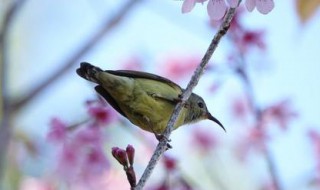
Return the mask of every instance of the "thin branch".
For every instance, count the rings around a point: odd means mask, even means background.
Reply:
[[[16,111],[34,98],[45,89],[52,84],[58,79],[69,71],[74,65],[78,63],[78,61],[81,57],[90,52],[95,45],[103,39],[103,37],[107,34],[125,18],[135,5],[143,0],[128,0],[126,4],[124,4],[122,8],[118,11],[116,15],[110,19],[109,17],[103,22],[101,30],[100,28],[97,32],[91,37],[70,57],[65,61],[65,65],[58,70],[50,76],[25,97],[15,102],[11,105],[12,111]]]
[[[195,71],[186,89],[182,95],[181,102],[177,104],[169,121],[166,129],[163,134],[165,138],[162,139],[157,146],[154,153],[151,158],[146,169],[145,170],[136,187],[135,190],[140,190],[144,187],[146,182],[150,176],[152,172],[160,158],[160,157],[165,151],[167,147],[168,140],[173,129],[173,127],[182,108],[186,101],[190,96],[194,87],[196,86],[199,80],[201,75],[204,71],[205,67],[208,63],[219,43],[221,39],[226,33],[230,26],[230,23],[235,13],[235,8],[230,8],[227,13],[219,29],[214,37],[211,42],[201,62]]]
[[[1,79],[0,85],[1,97],[1,110],[0,141],[0,184],[4,173],[4,164],[5,166],[7,148],[9,143],[11,134],[10,121],[10,106],[9,106],[7,81],[8,77],[8,67],[9,63],[8,58],[8,45],[9,47],[8,38],[10,28],[14,20],[26,1],[24,0],[18,0],[14,2],[8,9],[4,16],[4,17],[0,33],[0,67],[1,75],[0,73]]]
[[[241,63],[240,61],[239,66],[236,71],[239,77],[242,81],[246,90],[246,91],[250,105],[251,108],[254,114],[256,122],[259,123],[262,121],[262,112],[261,108],[257,105],[253,87],[251,82],[248,76],[246,63],[243,54],[240,53]],[[275,189],[276,190],[281,190],[283,189],[279,180],[278,174],[275,162],[272,154],[268,147],[266,146],[264,150],[264,154],[268,169],[271,179],[273,185]],[[256,125],[257,127],[261,127],[261,125]]]

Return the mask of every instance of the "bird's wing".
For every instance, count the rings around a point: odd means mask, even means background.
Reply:
[[[126,70],[115,70],[117,71],[109,70],[104,71],[115,75],[128,77],[135,78],[141,78],[153,80],[163,82],[169,85],[174,88],[178,89],[182,91],[181,87],[172,81],[166,78],[153,74],[145,72],[138,71]]]
[[[122,115],[127,118],[127,116],[125,114],[120,108],[117,103],[111,95],[100,85],[99,85],[95,87],[96,92],[98,92],[112,107],[118,112]]]

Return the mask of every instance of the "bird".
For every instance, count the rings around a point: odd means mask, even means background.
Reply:
[[[100,95],[120,114],[129,120],[130,122],[144,130],[155,134],[157,137],[164,132],[175,107],[181,100],[181,96],[184,90],[177,84],[166,78],[153,74],[145,72],[130,70],[103,70],[86,62],[82,62],[76,72],[80,77],[97,84],[95,87],[95,91]],[[185,125],[207,119],[216,123],[225,131],[224,127],[219,120],[214,117],[208,110],[205,102],[202,97],[194,93],[192,93],[184,105],[173,127],[174,130]]]

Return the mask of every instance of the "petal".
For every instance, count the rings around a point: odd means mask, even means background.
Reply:
[[[230,7],[235,8],[238,6],[238,0],[227,0],[227,1],[230,6]]]
[[[196,0],[196,2],[201,3],[202,3],[208,0]]]
[[[245,5],[248,11],[251,12],[252,12],[256,5],[256,0],[246,0]]]
[[[220,20],[224,15],[226,11],[227,7],[225,0],[209,0],[207,8],[207,10],[209,17],[213,20]]]
[[[269,13],[274,7],[274,3],[273,0],[256,0],[256,5],[257,9],[260,13],[265,14]]]
[[[194,7],[195,6],[196,0],[184,0],[184,1],[182,5],[182,13],[187,13],[191,11]]]

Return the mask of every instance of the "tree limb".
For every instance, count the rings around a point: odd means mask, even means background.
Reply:
[[[143,0],[128,0],[126,4],[118,11],[116,15],[110,19],[108,17],[102,25],[102,28],[100,29],[94,34],[70,57],[65,61],[65,65],[59,69],[45,80],[31,92],[20,100],[18,100],[11,105],[13,111],[15,111],[22,107],[27,103],[34,98],[39,94],[46,88],[55,82],[59,78],[68,72],[68,70],[72,68],[75,64],[77,64],[79,59],[84,55],[90,52],[90,51],[97,43],[101,41],[105,35],[109,33],[114,27],[118,25],[120,21],[124,18],[135,5]]]
[[[10,106],[9,106],[7,82],[8,76],[8,68],[7,70],[9,64],[8,59],[8,45],[9,47],[8,38],[10,28],[14,20],[26,1],[24,0],[15,0],[4,15],[4,17],[0,33],[0,69],[1,75],[0,73],[1,79],[0,84],[1,98],[0,102],[1,110],[1,116],[0,121],[1,119],[0,132],[0,184],[4,173],[4,164],[5,166],[7,148],[9,143],[11,134],[10,121]]]
[[[204,71],[205,67],[208,63],[219,43],[221,39],[226,33],[230,26],[230,23],[235,13],[235,8],[230,8],[227,13],[219,29],[214,37],[211,42],[201,62],[195,71],[186,89],[182,95],[182,101],[177,104],[169,121],[166,129],[163,134],[165,137],[160,141],[155,150],[146,168],[134,190],[141,190],[150,176],[152,172],[160,158],[160,157],[165,151],[167,147],[168,140],[173,129],[173,127],[182,108],[186,101],[190,96],[194,87],[196,86],[199,80],[201,75]]]

